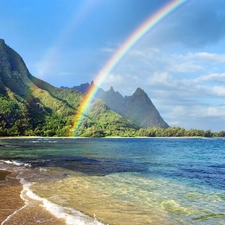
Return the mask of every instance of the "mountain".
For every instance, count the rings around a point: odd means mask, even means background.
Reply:
[[[143,128],[150,127],[154,127],[169,128],[168,124],[165,122],[152,102],[148,96],[141,88],[137,88],[137,89],[132,96],[123,97],[118,91],[114,91],[112,86],[107,92],[100,88],[99,87],[96,97],[104,101],[108,107],[117,113],[133,122],[138,126]],[[92,82],[91,84],[86,83],[79,86],[75,86],[71,89],[77,90],[83,93],[85,93],[91,85],[96,85]],[[66,87],[61,87],[64,88]]]
[[[165,128],[169,127],[167,123],[165,122],[152,102],[148,96],[141,88],[137,88],[133,95],[124,97],[118,92],[115,92],[113,88],[111,87],[109,91],[107,91],[99,90],[97,97],[103,100],[110,108],[124,117],[132,121],[140,127],[158,127]]]
[[[87,83],[82,84],[78,86],[74,86],[73,88],[70,88],[62,86],[59,88],[64,89],[73,89],[78,91],[84,94],[85,93],[87,92],[91,85],[95,85],[94,84],[92,81],[91,84]]]
[[[5,44],[4,40],[0,38],[0,136],[30,135],[51,136],[66,136],[70,133],[73,133],[72,129],[73,125],[73,120],[78,108],[82,101],[84,96],[79,92],[75,90],[64,90],[53,86],[31,75],[20,55],[11,48]],[[84,118],[77,135],[82,136],[92,136],[129,135],[137,130],[137,126],[130,121],[126,119],[109,109],[101,100],[95,99],[92,104],[88,113]]]

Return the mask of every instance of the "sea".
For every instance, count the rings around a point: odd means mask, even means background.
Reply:
[[[20,195],[24,202],[24,206],[14,212],[5,219],[2,224],[10,224],[10,220],[33,202],[41,206],[43,211],[47,211],[57,218],[62,219],[62,224],[75,225],[145,225],[149,224],[156,225],[225,225],[225,138],[219,138],[84,138],[9,138],[0,140],[0,170],[12,170],[23,187]],[[34,224],[42,224],[41,218],[35,218]],[[28,212],[23,214],[23,218],[32,216]]]

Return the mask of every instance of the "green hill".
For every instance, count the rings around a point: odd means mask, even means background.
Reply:
[[[224,131],[214,133],[209,130],[206,131],[193,129],[188,130],[178,127],[169,127],[163,120],[147,95],[142,89],[138,88],[132,96],[124,97],[118,92],[115,92],[112,87],[107,93],[100,88],[98,97],[102,99],[94,99],[87,114],[82,116],[84,117],[76,133],[73,129],[74,125],[73,122],[74,116],[77,112],[79,106],[82,102],[84,98],[82,93],[89,88],[89,84],[82,85],[79,91],[66,88],[62,89],[53,86],[31,75],[26,66],[22,58],[15,51],[5,44],[4,40],[0,38],[0,136],[66,136],[74,132],[76,136],[95,137],[118,136],[125,137],[139,136],[154,137],[170,137],[193,136],[216,137],[225,137]]]
[[[0,136],[36,135],[41,136],[66,136],[70,133],[73,126],[72,122],[77,110],[83,99],[83,94],[74,90],[64,90],[53,86],[31,75],[26,66],[23,60],[18,53],[5,44],[4,40],[0,38]],[[133,133],[138,128],[133,123],[114,112],[107,107],[103,101],[95,100],[92,105],[88,114],[84,115],[84,119],[79,131],[77,134],[80,136],[96,136],[119,135],[121,136]]]

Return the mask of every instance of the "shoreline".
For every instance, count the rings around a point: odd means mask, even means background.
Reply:
[[[13,171],[5,170],[1,168],[0,171],[0,200],[1,198],[0,207],[0,224],[4,225],[17,224],[21,224],[19,223],[26,224],[26,223],[33,224],[37,224],[42,220],[41,224],[46,225],[59,225],[66,224],[64,219],[58,218],[42,206],[41,202],[37,201],[30,200],[26,195],[27,190],[21,182],[17,177],[17,173]],[[26,198],[23,198],[25,194]]]
[[[36,171],[32,168],[20,166],[16,166],[12,163],[7,164],[3,159],[0,163],[3,169],[0,168],[0,173],[2,170],[2,177],[4,178],[3,182],[1,179],[0,185],[1,191],[0,195],[2,202],[0,208],[0,224],[4,225],[17,224],[27,224],[25,223],[34,224],[39,224],[41,220],[45,222],[40,224],[50,225],[51,224],[60,225],[65,224],[65,218],[69,218],[71,222],[73,219],[68,213],[67,215],[63,208],[60,204],[56,205],[51,204],[52,199],[47,197],[49,196],[40,194],[42,192],[36,192],[38,194],[35,194],[35,190],[32,185],[33,179],[32,179],[34,174],[37,175],[37,181],[41,180],[38,175],[40,174],[44,176],[44,169],[36,168]],[[58,182],[60,188],[56,188],[55,190],[60,190],[59,194],[64,190],[65,190],[65,193],[70,193],[66,190],[72,191],[76,186],[76,192],[79,193],[77,200],[80,195],[83,200],[81,193],[84,193],[78,191],[78,186],[75,185],[79,183],[82,191],[82,187],[86,187],[90,186],[91,190],[93,190],[92,180],[87,179],[87,182],[79,182],[79,179],[75,180],[70,179],[72,175],[67,171],[63,171],[61,175],[65,178],[65,183]],[[155,142],[159,143],[160,142],[173,143],[173,137],[169,138],[162,138],[162,142],[160,138],[157,142],[157,138],[150,138],[148,143]],[[54,139],[50,139],[46,138],[42,139],[39,137],[35,137],[38,139],[33,139],[34,141],[39,140],[44,143],[50,141],[48,142],[53,142]],[[128,177],[122,175],[122,177],[118,179],[116,173],[115,181],[122,181],[124,184],[124,179]],[[8,140],[2,140],[2,144],[13,143],[18,141]],[[90,208],[84,207],[85,210],[87,210],[86,215],[93,215],[94,210],[89,212]],[[188,139],[184,139],[176,142],[181,144],[181,149],[183,141],[189,143]],[[133,138],[130,142],[138,143],[145,142],[144,139],[141,139],[140,142],[136,142]],[[51,187],[56,186],[51,184],[45,187],[50,187],[46,189],[48,194],[48,190],[52,188]],[[29,142],[29,140],[23,139],[21,138],[21,143],[25,142]],[[59,196],[54,190],[52,197]],[[85,196],[89,196],[90,191],[84,192]],[[73,205],[74,208],[70,208],[75,210],[75,208],[79,209],[78,205]],[[75,141],[67,141],[70,143],[81,142],[79,141],[73,140]],[[93,192],[95,197],[97,192],[98,194],[100,189],[95,188],[99,191],[94,192]],[[97,214],[99,220],[105,221],[100,217],[102,216]],[[108,184],[103,188],[102,190],[108,189]],[[11,171],[11,174],[6,175],[7,171]],[[115,176],[109,176],[109,182],[113,177]],[[62,188],[66,187],[67,188],[61,189],[60,185],[63,184]],[[46,174],[52,174],[46,170]],[[193,141],[190,140],[190,143],[195,142],[193,138]],[[84,203],[89,205],[90,201]],[[12,195],[15,195],[15,199],[12,198]],[[91,219],[93,220],[96,218],[92,216]],[[105,149],[104,144],[101,149]],[[68,189],[67,189],[70,185],[72,189]],[[81,207],[81,212],[85,211]],[[108,143],[106,138],[104,142]],[[117,139],[116,143],[121,141]],[[197,139],[196,142],[197,142],[202,139]],[[12,145],[8,145],[7,147],[14,146]],[[5,153],[8,154],[7,148]],[[102,184],[101,181],[96,183]],[[20,137],[16,137],[19,141]],[[101,142],[100,138],[97,142]],[[123,142],[129,142],[129,138],[128,140]],[[84,144],[87,140],[83,140]],[[23,151],[22,147],[19,151]],[[84,180],[82,176],[80,180]],[[59,216],[62,218],[60,222]],[[125,161],[128,158],[125,156]],[[200,141],[204,143],[206,141]],[[137,148],[140,146],[137,144]],[[46,183],[48,180],[46,177]],[[115,193],[114,189],[112,193]],[[104,195],[98,195],[101,196],[106,196]],[[18,154],[16,149],[16,154]],[[137,170],[135,168],[134,172]],[[93,209],[96,210],[97,207]],[[117,187],[120,188],[120,185]],[[104,190],[102,193],[104,194]],[[15,145],[16,148],[18,147]],[[95,199],[96,197],[92,198]],[[104,139],[101,140],[104,141]],[[42,180],[45,181],[45,179]],[[67,195],[64,196],[67,197]],[[91,205],[95,204],[90,204]]]
[[[25,187],[21,182],[21,181],[17,176],[18,174],[14,172],[14,170],[10,171],[9,169],[0,168],[0,200],[1,198],[0,207],[0,224],[4,225],[17,224],[21,223],[25,224],[29,221],[29,224],[38,224],[41,220],[43,225],[59,225],[66,224],[64,219],[58,218],[42,206],[42,202],[31,199],[25,195],[27,191]]]
[[[163,139],[167,138],[172,139],[174,138],[179,139],[188,139],[205,138],[216,139],[220,138],[222,139],[225,137],[213,137],[195,136],[182,136],[178,137],[174,136],[168,137],[149,137],[143,136],[127,137],[115,136],[97,137],[66,137],[68,136],[62,137],[54,137],[36,136],[9,136],[3,137],[5,136],[0,136],[0,140],[9,139],[34,139],[38,138],[43,139],[78,139],[105,139],[103,138],[110,139],[117,139],[115,138],[122,139],[133,139],[131,138],[138,139],[142,139],[140,138],[147,139]]]
[[[50,202],[46,199],[40,197],[34,193],[30,188],[31,183],[24,183],[23,178],[18,178],[18,173],[13,170],[11,171],[0,168],[0,200],[1,198],[0,207],[0,225],[23,224],[28,224],[33,225],[41,223],[43,225],[53,225],[74,224],[73,221],[76,224],[82,222],[82,224],[97,224],[101,225],[102,223],[95,221],[95,219],[74,209],[70,210],[74,211],[74,215],[67,214],[66,210],[55,204]]]

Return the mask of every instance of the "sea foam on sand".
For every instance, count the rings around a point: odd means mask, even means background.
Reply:
[[[104,225],[103,223],[99,222],[96,218],[92,218],[74,209],[70,208],[62,207],[47,200],[47,199],[39,197],[39,196],[32,192],[33,191],[29,188],[36,182],[30,183],[32,182],[27,182],[24,178],[20,178],[17,174],[17,178],[22,186],[22,190],[20,194],[20,198],[24,201],[24,205],[23,205],[12,213],[3,221],[2,221],[1,225],[7,224],[12,220],[13,220],[15,216],[19,216],[19,214],[29,206],[30,201],[40,202],[39,203],[39,205],[54,216],[55,218],[59,219],[64,220],[67,225],[72,225],[76,224],[81,225]],[[8,174],[10,174],[11,173],[7,171],[3,169],[4,170],[0,170],[0,174],[3,176],[0,176],[2,181],[3,181]],[[4,162],[8,164],[15,164],[10,161],[10,163],[8,162]],[[20,165],[15,165],[18,166]],[[37,223],[38,225],[38,220]]]
[[[96,218],[92,218],[76,210],[70,208],[62,207],[51,202],[44,198],[39,197],[39,196],[32,192],[30,188],[32,184],[33,183],[28,183],[25,179],[21,178],[20,181],[23,186],[23,189],[21,193],[21,197],[25,202],[25,208],[29,203],[29,198],[36,201],[40,202],[43,207],[58,219],[64,219],[67,225],[72,225],[76,224],[81,225],[104,225],[103,223],[99,222]]]

